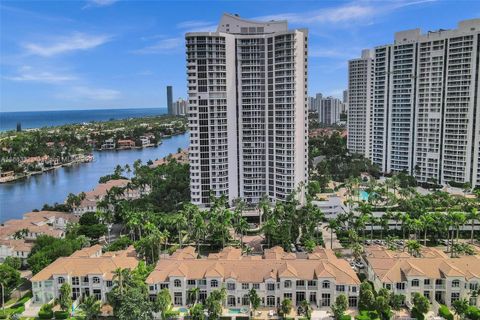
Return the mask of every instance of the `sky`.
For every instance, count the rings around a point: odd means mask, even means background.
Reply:
[[[362,49],[393,42],[394,32],[402,30],[420,28],[424,31],[455,28],[459,20],[480,18],[480,0],[434,0],[332,1],[316,0],[236,1],[232,0],[216,1],[120,1],[116,0],[58,1],[15,1],[1,0],[0,5],[0,111],[16,111],[166,107],[166,85],[173,85],[174,98],[186,97],[186,78],[184,33],[194,31],[214,31],[223,12],[239,14],[242,18],[259,20],[288,19],[290,28],[309,28],[309,95],[320,93],[340,97],[347,86],[347,60],[360,56]]]

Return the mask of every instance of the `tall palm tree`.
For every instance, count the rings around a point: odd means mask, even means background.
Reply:
[[[330,249],[333,249],[333,232],[338,226],[338,224],[336,220],[335,219],[331,219],[327,222],[329,223],[323,228],[330,230]]]
[[[192,300],[194,305],[198,302],[198,300],[200,289],[197,287],[194,288],[190,288],[188,291],[188,302],[189,300],[191,304]]]
[[[475,221],[480,221],[480,213],[477,208],[472,208],[469,214],[468,215],[467,219],[470,220],[471,224],[471,234],[470,241],[473,245],[474,239],[474,233]]]
[[[407,250],[411,255],[416,257],[420,255],[420,249],[421,247],[417,240],[410,240],[408,242],[407,240],[406,246]]]

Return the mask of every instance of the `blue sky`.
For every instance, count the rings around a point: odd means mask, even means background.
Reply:
[[[394,31],[420,27],[423,31],[455,28],[459,20],[480,17],[480,0],[452,1],[430,0],[354,1],[175,1],[126,1],[104,0],[74,1],[2,1],[0,6],[0,111],[13,111],[113,108],[162,107],[166,106],[165,89],[166,84],[174,85],[174,98],[186,96],[186,80],[184,46],[184,32],[214,30],[222,12],[237,13],[244,18],[265,19],[288,19],[291,28],[306,27],[310,30],[309,93],[320,92],[341,97],[341,93],[347,86],[347,60],[359,56],[361,49],[392,42]]]

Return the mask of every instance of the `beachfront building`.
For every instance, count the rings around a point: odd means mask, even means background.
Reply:
[[[191,200],[194,204],[205,207],[210,203],[211,193],[216,196],[226,195],[231,204],[235,198],[243,198],[247,204],[257,204],[265,195],[273,202],[286,199],[295,189],[302,187],[297,194],[300,202],[304,202],[304,187],[308,178],[307,168],[308,164],[307,56],[308,46],[307,29],[288,30],[287,21],[275,21],[261,22],[245,20],[236,15],[223,14],[216,32],[195,32],[186,34],[186,44],[189,104],[188,113],[190,132],[190,176]]]
[[[355,141],[371,141],[371,150],[370,159],[386,173],[404,171],[416,177],[418,181],[423,182],[446,184],[452,182],[458,184],[470,183],[474,187],[480,185],[480,76],[480,52],[479,47],[480,19],[472,19],[459,22],[457,29],[432,31],[424,34],[418,29],[396,32],[393,44],[382,45],[373,49],[373,74],[369,80],[371,68],[365,67],[362,75],[350,80],[354,88],[357,80],[373,85],[373,114],[369,117],[369,108],[357,109],[357,114],[348,119],[354,129],[356,119],[365,119],[365,128],[370,117],[371,129],[364,132],[352,130],[352,142],[348,146],[357,153],[357,145]],[[352,98],[356,95],[352,90],[349,94],[350,109],[352,109]],[[359,68],[350,65],[350,72],[360,72]],[[357,138],[361,133],[366,136]]]
[[[389,250],[382,247],[373,246],[367,248],[363,258],[365,262],[367,279],[372,282],[377,291],[381,288],[385,288],[397,294],[405,295],[405,305],[411,306],[413,293],[419,293],[428,298],[436,310],[441,303],[451,307],[454,301],[461,299],[468,299],[471,305],[480,306],[480,298],[473,293],[480,288],[480,259],[479,255],[471,256],[464,256],[457,258],[450,258],[441,251],[431,248],[423,248],[420,253],[420,257],[413,257],[404,251],[398,252]]]
[[[98,184],[94,189],[85,193],[85,198],[81,201],[79,205],[73,205],[72,211],[75,216],[80,216],[87,212],[95,212],[103,209],[98,207],[98,205],[101,201],[105,200],[107,196],[112,196],[116,199],[132,200],[137,199],[150,192],[150,187],[147,185],[140,188],[127,187],[130,185],[130,180],[126,179],[114,179],[106,182]],[[113,192],[112,189],[118,190],[118,192]]]
[[[310,254],[302,254],[286,253],[280,246],[265,250],[263,256],[243,256],[240,249],[228,247],[216,254],[211,254],[206,258],[199,259],[193,247],[186,247],[175,252],[172,256],[160,260],[155,269],[146,280],[152,301],[160,290],[167,288],[170,292],[175,306],[186,306],[193,302],[188,300],[188,290],[199,287],[199,299],[202,303],[212,291],[225,287],[227,291],[226,307],[237,307],[248,308],[249,304],[248,296],[249,290],[255,289],[261,300],[261,306],[274,309],[279,306],[283,300],[287,298],[292,300],[293,304],[298,306],[302,301],[306,300],[315,308],[328,307],[332,305],[339,294],[347,295],[350,307],[357,307],[360,281],[346,260],[337,258],[333,251],[318,247]]]
[[[52,211],[40,211],[38,212],[32,212],[24,214],[23,219],[14,219],[6,221],[0,225],[0,262],[3,262],[5,258],[9,256],[13,257],[17,257],[21,259],[24,264],[37,237],[41,235],[46,235],[62,239],[65,235],[67,224],[78,222],[78,217],[68,213]]]
[[[106,303],[106,294],[112,289],[114,284],[113,280],[114,272],[117,268],[127,268],[132,270],[136,268],[139,261],[136,256],[134,248],[130,247],[125,250],[113,252],[109,252],[102,254],[102,248],[99,244],[91,247],[82,249],[74,253],[68,257],[61,257],[32,277],[32,291],[33,295],[32,302],[35,304],[43,304],[48,303],[59,297],[61,284],[68,283],[72,289],[72,297],[75,302],[83,296],[88,296],[92,295],[104,303]]]

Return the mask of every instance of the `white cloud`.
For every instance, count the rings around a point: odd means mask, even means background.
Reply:
[[[182,37],[179,37],[175,38],[168,38],[162,39],[158,41],[154,44],[141,49],[135,50],[134,53],[141,54],[161,54],[168,53],[174,51],[179,48],[184,44],[184,38]]]
[[[306,25],[313,24],[341,24],[348,25],[357,22],[365,22],[370,23],[372,18],[407,6],[417,5],[437,1],[435,0],[398,0],[396,1],[387,1],[383,2],[377,1],[364,1],[347,3],[347,4],[335,7],[300,13],[287,13],[271,15],[254,18],[260,20],[288,20],[289,23]]]
[[[74,80],[77,78],[71,75],[63,74],[56,73],[48,71],[39,71],[29,66],[22,66],[18,71],[17,75],[11,76],[5,76],[4,78],[11,81],[28,82],[53,83],[59,83]]]
[[[60,54],[80,50],[88,50],[102,45],[111,40],[111,37],[106,35],[92,35],[76,32],[68,36],[60,37],[46,44],[32,43],[24,43],[23,46],[29,54],[37,55],[45,57],[49,57]]]
[[[117,2],[119,0],[87,0],[87,4],[84,6],[84,10],[85,8],[94,7],[104,7],[109,6]]]
[[[118,100],[121,96],[121,92],[117,90],[101,88],[95,88],[84,86],[73,86],[75,87],[68,88],[64,90],[60,93],[55,96],[58,98],[68,100],[84,100],[105,101]]]

